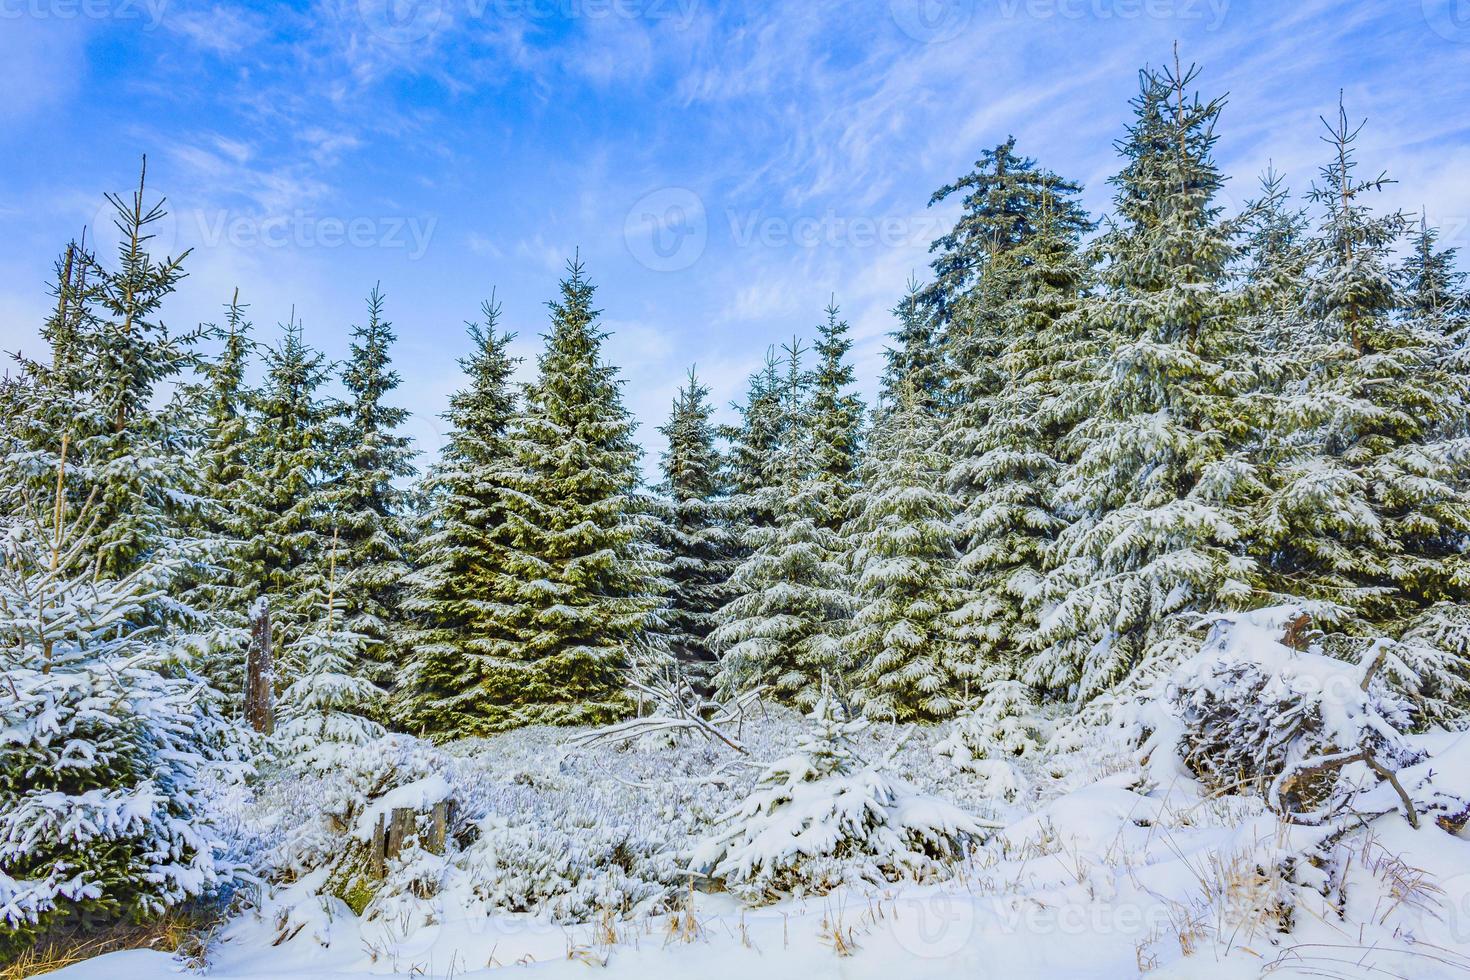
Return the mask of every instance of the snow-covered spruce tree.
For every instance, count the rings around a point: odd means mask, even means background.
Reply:
[[[481,683],[480,661],[495,655],[495,641],[481,625],[495,603],[488,572],[505,564],[505,498],[512,466],[510,432],[518,404],[512,378],[520,360],[508,353],[515,334],[499,331],[500,307],[493,298],[482,306],[482,322],[467,324],[473,350],[460,361],[467,383],[452,395],[444,418],[450,427],[441,460],[428,474],[424,487],[426,510],[414,556],[415,569],[406,581],[404,608],[411,618],[401,641],[404,657],[394,696],[405,727],[447,741],[482,729],[483,720],[499,712],[495,692]]]
[[[733,598],[716,614],[717,627],[709,640],[722,655],[716,685],[727,695],[766,686],[778,700],[809,707],[817,703],[824,677],[837,677],[841,663],[840,637],[851,608],[850,582],[844,568],[841,537],[824,524],[831,498],[824,477],[813,470],[813,433],[807,416],[806,376],[801,367],[802,348],[795,343],[786,349],[787,368],[779,439],[765,467],[769,483],[759,491],[759,505],[774,514],[774,524],[750,526],[744,539],[750,553],[728,580]]]
[[[1030,688],[1019,680],[1001,680],[990,685],[984,696],[956,719],[948,736],[934,747],[935,754],[948,756],[957,768],[981,770],[975,763],[984,760],[1004,759],[1034,754],[1041,749],[1034,727],[1037,705]]]
[[[819,486],[823,525],[834,530],[840,528],[851,495],[856,486],[864,408],[861,398],[848,390],[854,382],[854,372],[847,358],[853,343],[848,336],[849,325],[841,318],[834,299],[825,310],[827,320],[818,327],[818,339],[812,348],[818,362],[810,378],[810,406],[804,414],[804,420],[811,430],[812,467]]]
[[[92,414],[88,399],[89,389],[85,328],[89,316],[86,302],[88,273],[96,267],[96,261],[82,243],[71,241],[55,263],[55,278],[49,290],[56,304],[39,331],[50,357],[33,359],[17,353],[18,374],[6,377],[5,433],[17,475],[43,488],[56,467],[63,437],[71,444],[79,441]]]
[[[917,393],[920,407],[934,413],[947,405],[948,371],[935,315],[925,300],[923,289],[916,280],[911,279],[904,297],[892,312],[899,322],[898,328],[889,334],[894,343],[886,349],[880,406],[896,406],[901,391],[907,386]]]
[[[707,686],[713,674],[717,655],[708,642],[715,614],[728,597],[728,580],[738,561],[736,530],[732,525],[732,508],[724,485],[725,467],[716,445],[708,388],[699,381],[692,367],[685,385],[680,388],[667,423],[660,430],[669,443],[661,461],[663,480],[658,489],[668,510],[659,537],[666,556],[670,592],[664,631],[670,650],[696,686]]]
[[[1466,398],[1465,382],[1445,369],[1445,335],[1422,317],[1398,312],[1391,254],[1405,227],[1402,214],[1374,215],[1364,198],[1384,185],[1384,178],[1365,181],[1355,176],[1354,142],[1357,135],[1341,108],[1328,138],[1335,151],[1310,195],[1324,213],[1315,237],[1290,377],[1275,407],[1275,424],[1264,455],[1270,485],[1255,517],[1260,530],[1251,543],[1268,571],[1268,586],[1281,600],[1312,609],[1320,626],[1343,625],[1350,632],[1397,632],[1423,608],[1441,600],[1461,601],[1470,583],[1470,569],[1461,544],[1470,525],[1470,500],[1461,481],[1463,450],[1447,437]]]
[[[1246,302],[1240,331],[1254,339],[1241,353],[1259,374],[1258,384],[1268,393],[1279,389],[1287,376],[1293,344],[1299,340],[1296,330],[1306,283],[1306,269],[1311,260],[1313,245],[1306,213],[1294,204],[1281,174],[1269,169],[1261,178],[1260,196],[1248,205],[1242,221],[1244,238],[1239,257]]]
[[[735,407],[740,416],[740,424],[725,427],[721,433],[730,446],[726,461],[727,472],[724,481],[730,489],[732,511],[745,526],[770,526],[775,516],[767,511],[761,501],[763,490],[770,485],[771,475],[769,469],[783,431],[783,385],[779,372],[780,362],[774,350],[768,348],[762,368],[750,375],[745,403]]]
[[[1038,686],[1090,700],[1146,661],[1162,662],[1188,651],[1187,627],[1198,614],[1247,601],[1254,567],[1237,553],[1244,521],[1239,501],[1253,477],[1220,428],[1233,403],[1214,354],[1234,343],[1232,302],[1223,280],[1233,255],[1231,228],[1222,224],[1214,198],[1223,181],[1211,157],[1221,103],[1186,94],[1197,70],[1143,71],[1130,134],[1119,146],[1128,163],[1115,179],[1117,220],[1097,244],[1105,290],[1089,299],[1087,313],[1093,329],[1106,333],[1107,349],[1094,374],[1074,396],[1085,400],[1085,417],[1062,441],[1071,461],[1061,474],[1056,497],[1072,520],[1054,544],[1036,641],[1040,651],[1029,663],[1025,679]]]
[[[233,874],[221,861],[222,845],[207,816],[196,776],[199,766],[218,760],[223,728],[197,678],[182,673],[160,631],[139,625],[183,566],[177,558],[143,559],[121,578],[102,575],[104,542],[97,532],[101,491],[95,488],[80,507],[68,504],[68,441],[60,445],[51,495],[39,493],[20,477],[28,461],[8,456],[0,466],[4,517],[0,519],[0,703],[0,883],[0,961],[23,950],[50,930],[122,919],[142,920],[212,891]]]
[[[809,717],[813,725],[793,754],[768,766],[748,799],[723,817],[726,826],[697,847],[690,864],[692,870],[723,881],[731,890],[752,901],[767,902],[791,895],[822,894],[843,884],[883,884],[906,876],[925,880],[943,873],[947,864],[962,858],[968,845],[982,836],[985,829],[967,814],[943,800],[920,797],[912,787],[859,760],[850,742],[869,723],[847,720],[832,693],[824,689]]]
[[[1438,248],[1440,233],[1422,214],[1419,224],[1411,234],[1411,251],[1401,262],[1396,272],[1398,290],[1406,311],[1412,315],[1429,318],[1441,324],[1441,333],[1447,337],[1457,336],[1466,326],[1470,313],[1470,294],[1466,293],[1467,274],[1457,267],[1458,248]]]
[[[163,203],[145,207],[143,178],[132,197],[108,196],[119,238],[116,268],[108,268],[84,244],[70,244],[58,264],[53,293],[57,304],[42,330],[50,359],[18,358],[21,374],[13,391],[18,400],[5,428],[29,452],[14,473],[43,487],[58,465],[61,439],[68,440],[68,501],[76,506],[93,494],[97,538],[104,576],[122,576],[163,548],[181,554],[191,549],[183,524],[197,499],[190,491],[185,462],[190,432],[176,399],[163,398],[192,359],[199,332],[173,336],[159,320],[161,307],[183,276],[183,255],[157,262],[147,252],[153,225],[164,217]],[[161,600],[149,614],[157,619],[179,611]]]
[[[1016,154],[1014,137],[982,154],[970,173],[936,191],[930,198],[931,207],[960,192],[963,206],[955,227],[930,244],[934,281],[925,289],[924,298],[937,317],[947,359],[963,389],[954,393],[961,405],[992,394],[999,382],[991,362],[1002,354],[1006,339],[995,316],[1005,297],[990,298],[985,272],[990,259],[1025,242],[1034,232],[1043,210],[1050,208],[1050,221],[1059,226],[1059,234],[1083,235],[1092,228],[1090,220],[1075,198],[1082,188],[1038,167],[1035,160]]]
[[[961,673],[966,657],[950,618],[960,596],[952,524],[958,502],[944,490],[945,458],[936,448],[940,425],[916,389],[907,386],[871,435],[862,471],[862,487],[853,498],[844,531],[856,609],[843,643],[845,662],[851,665],[865,715],[871,718],[902,721],[943,719],[954,713],[962,697]]]
[[[959,670],[977,697],[993,683],[1016,679],[1035,624],[1035,602],[1046,567],[1046,554],[1064,524],[1053,499],[1060,454],[1059,441],[1079,419],[1068,399],[1093,366],[1098,348],[1081,313],[1082,297],[1090,272],[1080,252],[1072,206],[1045,195],[1067,193],[1071,185],[1057,179],[1040,188],[1040,211],[1027,238],[989,259],[986,274],[1004,341],[1002,352],[981,372],[970,372],[961,387],[972,399],[956,407],[944,430],[942,444],[950,460],[946,481],[960,504],[954,526],[967,595],[953,616],[958,638],[970,649]],[[1069,215],[1066,221],[1052,221],[1053,215]]]
[[[571,261],[558,299],[549,303],[552,323],[538,365],[538,379],[526,388],[524,410],[512,430],[514,466],[505,497],[504,560],[489,570],[491,600],[480,619],[485,651],[478,664],[486,692],[480,724],[485,732],[525,725],[603,723],[627,711],[620,672],[630,644],[650,625],[662,601],[655,592],[662,572],[646,537],[648,528],[636,497],[639,450],[633,438],[635,424],[624,407],[616,369],[601,360],[603,334],[592,302],[594,290],[579,258]]]
[[[292,765],[328,773],[344,764],[343,753],[381,737],[385,730],[368,717],[382,701],[384,692],[367,678],[361,660],[367,637],[353,631],[346,619],[346,605],[338,590],[336,575],[339,542],[335,538],[329,552],[326,593],[319,596],[319,618],[280,652],[285,674],[293,679],[282,694],[280,705],[281,724],[274,734]]]
[[[984,153],[972,173],[934,194],[931,204],[964,190],[963,211],[954,229],[933,243],[935,281],[925,295],[944,323],[944,350],[951,367],[950,404],[941,438],[951,462],[947,480],[960,505],[955,532],[971,591],[955,621],[972,654],[960,670],[976,686],[1015,670],[1012,655],[1024,632],[1022,604],[1041,568],[1038,552],[1058,530],[1047,503],[1059,421],[1043,422],[1043,411],[1062,384],[1074,384],[1096,342],[1073,323],[1076,295],[1086,278],[1086,266],[1077,256],[1077,240],[1092,224],[1076,200],[1080,187],[1016,153],[1014,138]],[[1018,304],[1024,299],[1035,307],[1024,318]]]
[[[182,546],[181,521],[195,502],[184,471],[187,432],[180,419],[177,399],[158,406],[159,398],[191,363],[200,331],[174,336],[160,320],[162,306],[184,275],[182,263],[190,252],[156,261],[148,250],[154,226],[166,216],[163,200],[146,206],[146,158],[137,190],[127,198],[108,194],[119,239],[115,269],[94,261],[74,302],[80,302],[78,346],[91,409],[81,420],[72,442],[73,468],[81,494],[97,487],[97,536],[104,574],[123,575],[163,547]]]
[[[195,462],[192,485],[200,501],[189,526],[201,543],[201,557],[183,585],[187,604],[196,614],[188,644],[198,656],[196,669],[220,691],[238,692],[244,689],[245,644],[249,641],[245,615],[255,592],[240,576],[240,548],[252,533],[241,506],[249,484],[250,395],[245,378],[253,345],[249,335],[251,328],[237,290],[226,308],[225,326],[210,330],[221,338],[221,350],[215,358],[201,358],[195,367],[201,377],[185,396],[198,420],[199,444],[191,456]]]
[[[1422,218],[1411,239],[1412,250],[1397,270],[1397,283],[1404,315],[1414,318],[1430,336],[1440,338],[1441,365],[1445,370],[1462,377],[1470,374],[1470,292],[1466,291],[1467,274],[1457,268],[1457,248],[1437,248],[1439,232]],[[1470,435],[1470,413],[1463,408],[1441,421],[1447,426],[1447,434]]]
[[[248,449],[251,467],[238,503],[249,536],[242,541],[236,566],[237,585],[254,602],[263,597],[270,604],[280,644],[291,643],[314,616],[311,595],[321,593],[330,531],[322,485],[323,465],[330,446],[331,424],[338,408],[319,394],[332,369],[323,356],[304,343],[301,326],[294,318],[284,326],[280,344],[263,352],[266,373],[260,387],[251,393],[254,420]]]
[[[345,630],[362,637],[362,665],[368,676],[377,683],[390,683],[394,671],[391,638],[401,616],[402,582],[410,570],[405,552],[408,533],[406,522],[410,493],[397,483],[414,475],[412,440],[398,431],[410,414],[407,410],[389,405],[386,400],[402,381],[391,367],[390,349],[396,337],[384,314],[384,296],[376,286],[368,297],[368,315],[364,324],[353,328],[350,355],[340,375],[349,397],[335,435],[329,467],[331,484],[325,495],[341,545],[338,563]]]
[[[202,535],[215,544],[210,563],[221,567],[216,574],[207,574],[198,591],[203,604],[213,610],[245,611],[253,597],[227,569],[236,549],[249,532],[237,502],[245,495],[250,467],[250,393],[245,380],[253,345],[250,338],[251,326],[237,291],[226,309],[221,351],[215,358],[201,360],[198,369],[203,378],[195,398],[202,403],[202,444],[196,456],[199,466],[197,484],[204,501],[198,516]]]

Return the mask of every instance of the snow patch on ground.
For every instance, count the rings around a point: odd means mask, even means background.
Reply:
[[[849,881],[824,894],[804,894],[750,907],[730,892],[697,890],[686,875],[690,857],[758,787],[762,770],[809,745],[811,722],[771,708],[746,719],[737,734],[751,759],[717,742],[652,734],[621,748],[575,746],[576,730],[528,729],[439,749],[395,737],[382,750],[393,764],[363,764],[365,775],[278,772],[251,797],[222,796],[231,812],[220,826],[248,829],[249,839],[321,859],[335,840],[356,839],[390,808],[455,800],[457,841],[446,856],[409,851],[360,915],[331,892],[329,867],[298,866],[296,879],[262,894],[224,927],[211,948],[209,975],[216,978],[477,977],[514,965],[535,966],[537,977],[583,976],[590,965],[627,978],[791,976],[810,978],[1097,977],[1409,976],[1431,978],[1470,976],[1470,841],[1425,819],[1413,830],[1381,787],[1364,796],[1365,822],[1311,826],[1285,824],[1257,795],[1213,795],[1159,751],[1144,765],[1137,733],[1123,727],[1071,729],[1046,751],[993,760],[1014,774],[1015,793],[996,793],[994,765],[955,765],[933,749],[954,734],[947,725],[905,734],[884,723],[851,730],[852,751],[910,783],[925,820],[957,811],[991,829],[942,880]],[[1465,795],[1470,778],[1470,734],[1436,731],[1406,741],[1430,759],[1400,773],[1417,798]],[[63,980],[132,980],[181,970],[167,954],[137,951],[101,957],[55,974]],[[383,783],[334,839],[322,826],[341,814],[340,794],[371,781]],[[1038,716],[1027,727],[1049,731],[1056,719]]]

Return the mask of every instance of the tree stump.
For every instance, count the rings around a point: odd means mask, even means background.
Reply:
[[[451,802],[446,800],[435,804],[431,811],[431,823],[425,848],[432,853],[440,855],[446,852],[449,823],[451,818]]]

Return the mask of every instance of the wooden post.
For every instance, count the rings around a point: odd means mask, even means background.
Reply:
[[[416,828],[416,812],[411,806],[392,809],[388,825],[385,852],[385,858],[395,858],[399,856],[408,838],[414,835]]]
[[[255,731],[268,735],[273,733],[274,723],[273,698],[272,633],[269,606],[262,596],[250,610],[251,640],[247,653],[247,671],[245,701],[246,720]]]
[[[386,841],[384,815],[380,813],[375,824],[372,840],[370,857],[372,874],[376,878],[381,879],[385,873]]]
[[[444,854],[446,850],[448,829],[450,817],[450,801],[445,800],[434,804],[431,813],[431,825],[426,848],[433,854]]]

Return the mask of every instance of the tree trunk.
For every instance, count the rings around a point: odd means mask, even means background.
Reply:
[[[245,715],[247,721],[255,731],[268,735],[273,733],[274,723],[273,697],[272,632],[268,602],[263,598],[255,603],[250,612],[251,640],[247,654],[247,673],[245,699]]]

